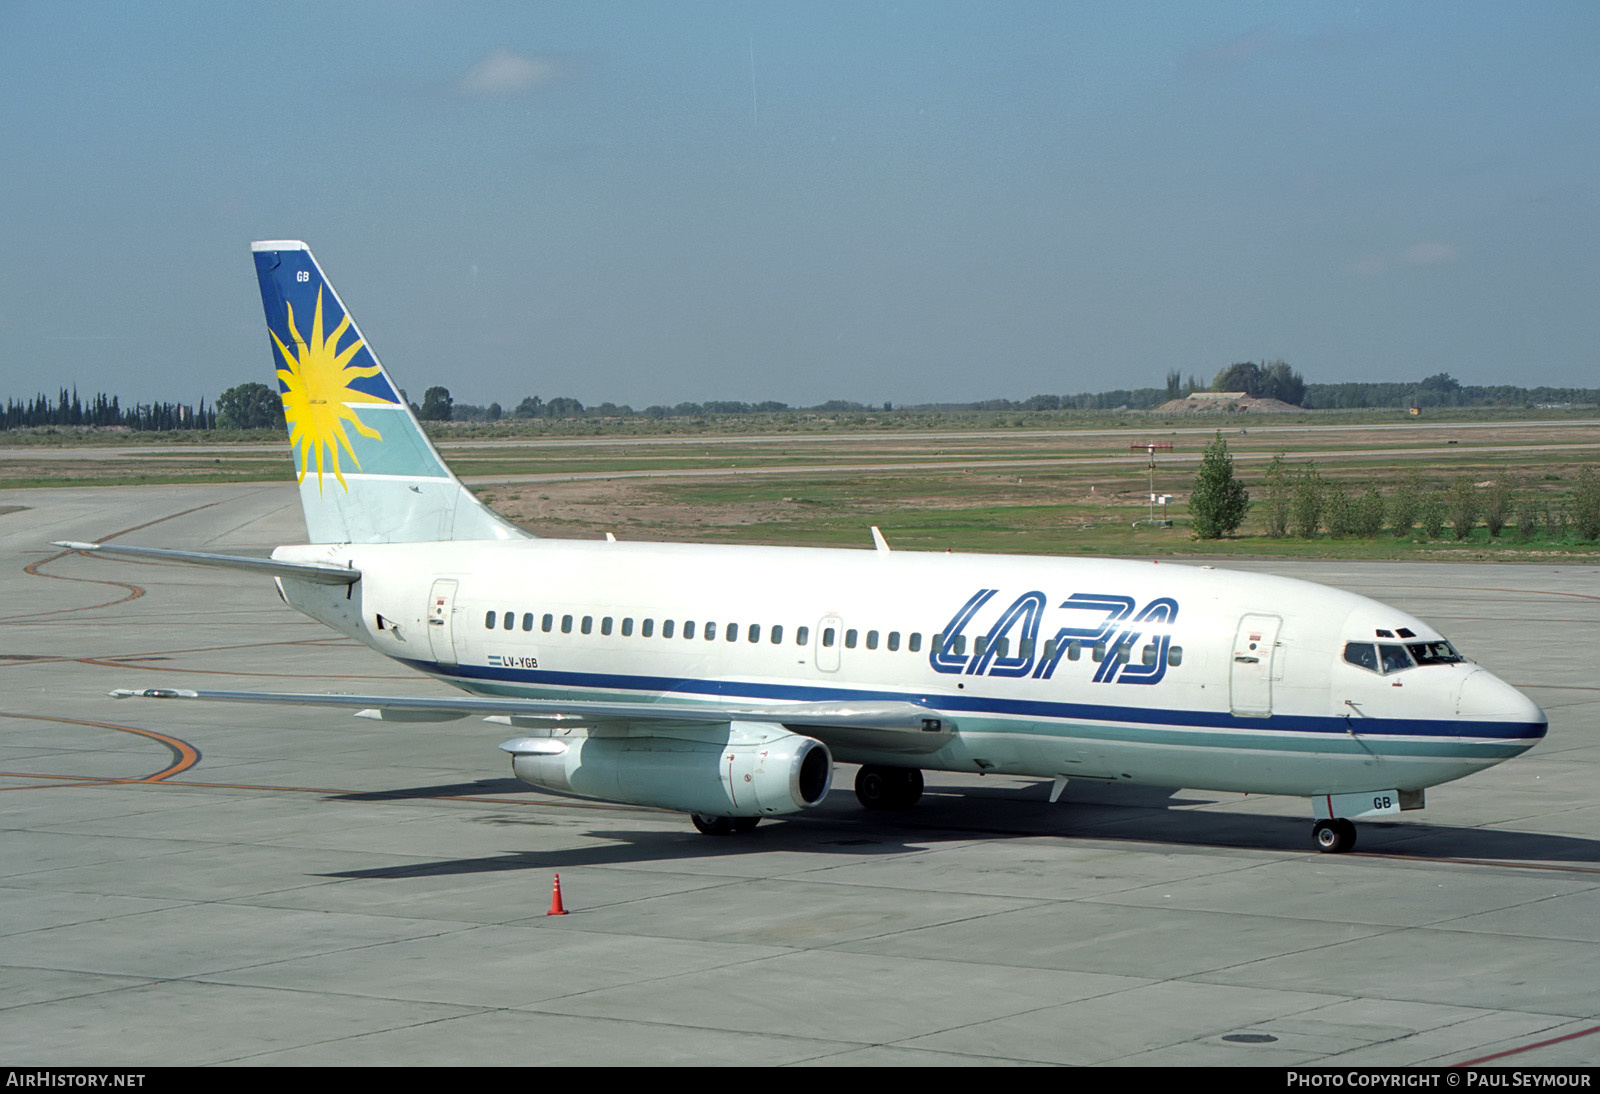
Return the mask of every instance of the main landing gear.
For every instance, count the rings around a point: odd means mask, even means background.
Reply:
[[[742,834],[754,830],[759,823],[761,817],[732,817],[701,814],[691,814],[691,820],[695,828],[702,834],[719,836],[737,833]]]
[[[1357,834],[1355,824],[1344,817],[1331,820],[1323,819],[1315,822],[1312,831],[1313,842],[1318,851],[1325,853],[1341,853],[1349,851],[1355,846]]]
[[[923,792],[924,780],[919,769],[864,764],[860,769],[855,779],[855,790],[859,801],[864,807],[875,810],[904,809],[915,805]]]

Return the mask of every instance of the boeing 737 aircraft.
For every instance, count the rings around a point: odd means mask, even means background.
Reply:
[[[116,557],[173,559],[273,576],[287,603],[375,650],[460,689],[461,697],[423,698],[142,689],[113,695],[344,706],[372,719],[430,723],[480,715],[515,729],[503,746],[519,779],[558,792],[688,812],[701,832],[726,833],[816,805],[828,793],[836,760],[861,765],[854,789],[867,808],[907,808],[922,794],[922,769],[1013,774],[1054,780],[1053,801],[1070,780],[1302,796],[1311,800],[1313,845],[1331,853],[1354,846],[1354,819],[1423,807],[1424,790],[1526,752],[1546,734],[1546,715],[1519,692],[1463,657],[1431,626],[1403,612],[1347,592],[1289,579],[1186,566],[1125,561],[892,551],[874,528],[875,550],[814,549],[535,539],[487,510],[445,466],[304,243],[276,240],[252,245],[310,543],[276,548],[270,559],[94,544],[62,545]]]

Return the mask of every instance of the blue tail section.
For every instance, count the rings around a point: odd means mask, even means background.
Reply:
[[[350,542],[359,543],[522,538],[525,534],[488,511],[448,470],[304,242],[267,240],[252,246],[310,542]]]

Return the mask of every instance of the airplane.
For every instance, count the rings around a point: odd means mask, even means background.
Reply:
[[[867,809],[906,809],[920,798],[925,770],[1021,775],[1051,780],[1052,803],[1070,781],[1299,796],[1311,802],[1313,847],[1334,854],[1355,846],[1355,819],[1423,808],[1425,790],[1524,753],[1546,735],[1545,712],[1507,683],[1460,655],[1441,633],[1410,614],[1343,590],[1292,579],[1171,563],[894,551],[875,527],[870,550],[540,539],[496,516],[451,473],[303,241],[262,241],[252,245],[309,539],[259,558],[109,544],[59,544],[114,558],[179,561],[271,576],[286,603],[386,656],[460,690],[444,698],[205,691],[173,688],[117,689],[115,697],[341,706],[378,721],[440,722],[479,715],[518,734],[502,744],[517,778],[552,792],[687,812],[698,831],[720,836],[816,806],[829,794],[836,761],[860,765],[854,791]]]

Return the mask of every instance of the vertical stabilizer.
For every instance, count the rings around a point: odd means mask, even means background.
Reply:
[[[252,245],[309,538],[312,543],[372,543],[525,538],[526,534],[488,511],[446,467],[303,241],[264,241]]]

